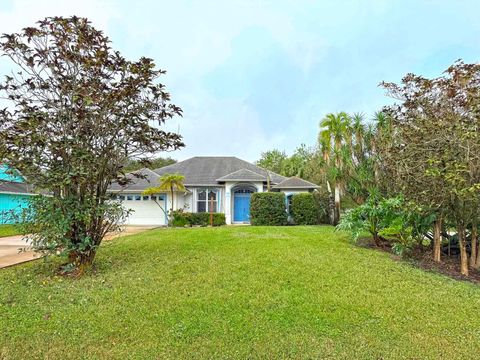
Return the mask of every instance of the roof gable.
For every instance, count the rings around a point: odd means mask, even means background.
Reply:
[[[32,187],[27,184],[23,182],[10,181],[0,180],[0,193],[17,194],[22,194],[26,195],[33,194]]]
[[[114,183],[110,186],[109,190],[116,191],[127,190],[138,191],[142,191],[147,188],[157,186],[159,185],[159,180],[160,176],[153,171],[147,168],[142,168],[142,169],[129,173],[125,176],[131,181],[131,183],[123,187],[116,183]],[[138,174],[140,176],[135,176],[134,174]]]
[[[232,181],[266,181],[266,173],[265,175],[261,175],[257,173],[247,169],[241,169],[234,172],[219,178],[215,180],[219,182]]]
[[[183,161],[154,170],[160,176],[167,173],[177,173],[182,174],[185,178],[185,185],[190,186],[213,186],[218,185],[218,179],[236,172],[240,170],[247,170],[261,176],[262,180],[257,176],[258,181],[266,181],[266,170],[253,164],[235,157],[194,157]],[[269,172],[272,183],[276,184],[286,179],[284,176]]]
[[[286,179],[271,188],[276,189],[314,189],[319,188],[319,186],[315,184],[305,180],[298,177],[291,177],[287,179]]]

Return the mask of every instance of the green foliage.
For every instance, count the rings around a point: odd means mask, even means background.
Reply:
[[[313,225],[318,223],[319,216],[318,213],[318,206],[312,193],[299,193],[292,196],[292,202],[290,210],[293,220],[296,225]]]
[[[259,166],[263,168],[287,177],[297,176],[303,178],[305,177],[305,173],[308,161],[313,157],[315,153],[313,149],[307,148],[305,144],[301,144],[294,152],[291,156],[288,156],[283,152],[276,149],[262,153],[260,159],[255,163]]]
[[[285,197],[284,193],[270,192],[264,192],[262,193],[253,193],[251,197],[250,210],[250,223],[257,226],[266,225],[270,226],[281,225],[287,225],[287,216],[285,202]]]
[[[195,226],[210,226],[210,213],[195,213],[185,212],[182,210],[177,210],[172,212],[172,226],[176,227]],[[225,214],[221,213],[212,213],[213,220],[213,226],[221,226],[226,224]]]
[[[174,150],[184,146],[178,134],[165,131],[163,126],[167,120],[182,113],[181,109],[170,102],[170,95],[158,80],[165,72],[156,67],[152,59],[143,57],[137,61],[129,61],[111,47],[111,42],[102,32],[95,29],[86,18],[72,17],[50,17],[36,23],[35,27],[26,27],[20,33],[3,35],[0,42],[0,56],[11,61],[14,69],[21,68],[22,72],[12,71],[4,66],[5,74],[15,73],[15,76],[5,76],[0,83],[0,97],[8,102],[0,111],[0,159],[11,167],[16,169],[36,188],[48,192],[51,197],[32,200],[27,230],[35,230],[34,243],[36,248],[48,249],[50,254],[69,251],[68,261],[80,271],[92,264],[98,247],[107,232],[113,230],[124,217],[118,204],[108,199],[107,190],[113,182],[126,186],[132,179],[125,176],[123,169],[127,158],[147,156],[162,151]]]
[[[83,198],[81,202],[76,197],[31,196],[29,200],[29,206],[23,209],[17,218],[20,231],[31,243],[34,249],[41,252],[45,255],[54,255],[58,254],[69,258],[73,256],[76,260],[68,265],[73,268],[81,264],[95,254],[99,244],[96,240],[95,235],[90,228],[98,226],[98,221],[104,221],[108,225],[103,227],[102,239],[106,233],[119,230],[120,224],[124,223],[129,213],[116,201],[105,202],[102,206],[95,204],[97,197]]]
[[[418,244],[426,245],[423,241],[423,235],[430,228],[435,217],[431,215],[424,216],[418,208],[412,208],[411,204],[408,204],[400,197],[381,199],[375,197],[371,197],[363,204],[346,212],[337,227],[340,230],[346,230],[350,232],[353,240],[357,241],[362,232],[367,231],[372,235],[377,245],[379,245],[381,240],[391,242],[393,251],[402,256]]]
[[[319,189],[320,190],[312,192],[317,210],[317,217],[318,215],[317,222],[319,224],[330,224],[330,196],[328,192],[323,188]]]

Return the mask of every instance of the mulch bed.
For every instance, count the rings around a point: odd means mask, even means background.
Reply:
[[[380,251],[387,252],[392,255],[392,258],[398,261],[404,261],[424,270],[440,273],[457,280],[462,280],[480,284],[480,270],[469,269],[469,276],[467,277],[460,274],[460,270],[459,257],[455,256],[447,256],[446,254],[442,254],[442,261],[439,263],[433,261],[433,255],[431,251],[414,251],[407,257],[403,258],[393,253],[390,244],[386,242],[378,245],[374,245],[372,238],[363,238],[358,241],[359,246],[370,248]]]

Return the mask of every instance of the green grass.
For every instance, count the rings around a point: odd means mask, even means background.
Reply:
[[[393,260],[389,254],[353,246],[348,243],[346,235],[335,232],[329,227],[224,227],[216,228],[155,230],[105,243],[99,250],[96,272],[76,280],[51,275],[53,264],[38,261],[0,271],[0,359],[97,359],[193,359],[222,358],[235,359],[258,358],[421,359],[452,359],[477,358],[480,351],[480,288],[470,283],[456,281],[438,274],[428,273],[404,263]]]
[[[1,224],[0,227],[0,237],[3,237],[16,235],[21,234],[15,225],[4,224]]]

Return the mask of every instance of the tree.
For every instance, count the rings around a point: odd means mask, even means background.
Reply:
[[[311,149],[307,148],[305,144],[302,144],[298,147],[297,147],[292,155],[284,160],[282,165],[281,175],[289,177],[296,176],[304,178],[305,168],[307,163],[313,155],[313,151]]]
[[[97,249],[106,233],[117,228],[125,214],[118,203],[110,199],[106,191],[112,182],[128,183],[122,169],[127,159],[163,151],[173,150],[184,146],[178,134],[167,132],[160,128],[169,118],[182,113],[181,109],[170,102],[170,96],[158,79],[165,71],[156,69],[153,60],[143,57],[137,61],[128,61],[110,46],[110,41],[102,32],[95,29],[87,19],[75,17],[50,17],[38,22],[36,27],[25,28],[20,33],[3,35],[0,45],[0,52],[17,66],[0,85],[1,96],[8,102],[8,107],[0,111],[0,157],[10,166],[17,169],[36,187],[49,192],[52,196],[39,198],[31,204],[26,231],[34,231],[32,239],[36,249],[47,249],[47,253],[54,254],[60,251],[68,256],[68,267],[82,272],[93,262]],[[48,222],[48,214],[54,215]]]
[[[171,205],[170,210],[169,224],[173,221],[174,201],[174,196],[175,192],[186,191],[184,184],[185,176],[178,174],[168,174],[168,173],[161,176],[159,180],[160,184],[156,187],[151,187],[144,190],[143,194],[147,195],[151,195],[169,191],[170,193]],[[165,213],[166,213],[162,206],[157,202],[156,202]]]
[[[283,164],[287,157],[286,153],[275,149],[266,152],[262,152],[261,157],[255,164],[265,169],[276,173],[281,175],[283,168]]]
[[[342,174],[343,163],[342,158],[342,146],[345,142],[349,143],[351,142],[350,131],[350,119],[347,113],[343,112],[335,114],[331,113],[326,115],[320,122],[320,126],[321,130],[320,135],[320,142],[323,148],[324,158],[328,166],[332,169],[331,173],[335,183],[335,204],[333,220],[334,225],[338,224],[340,217],[340,200],[343,183]],[[332,161],[332,155],[333,153],[333,164]]]
[[[389,83],[382,84],[390,94],[401,102],[387,109],[391,114],[391,141],[387,149],[382,149],[382,164],[391,186],[430,211],[438,214],[436,226],[441,228],[441,221],[445,219],[456,225],[460,251],[461,274],[468,276],[467,227],[476,227],[478,223],[480,183],[480,115],[478,111],[480,103],[480,65],[457,62],[446,71],[444,76],[434,79],[428,79],[412,74],[405,76],[400,85]],[[439,261],[439,228],[434,231],[436,238],[434,248],[435,260]],[[476,257],[471,254],[471,260]]]

